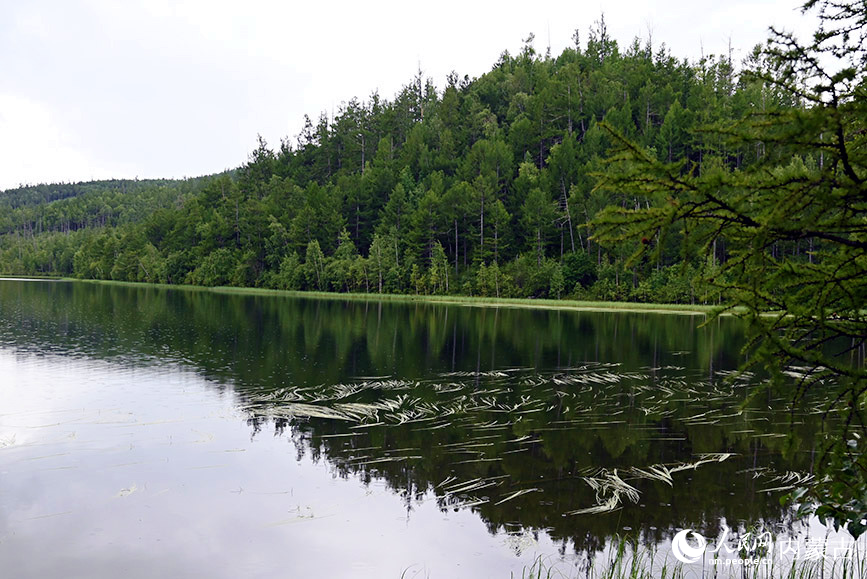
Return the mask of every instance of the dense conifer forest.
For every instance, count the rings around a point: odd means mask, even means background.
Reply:
[[[241,168],[221,175],[184,181],[116,181],[25,187],[0,193],[0,271],[11,274],[54,274],[90,278],[214,286],[249,286],[281,289],[610,300],[679,303],[716,303],[720,293],[706,282],[730,256],[724,238],[708,247],[690,243],[688,232],[677,226],[665,236],[627,238],[600,244],[591,223],[605,207],[649,208],[649,199],[600,183],[600,176],[621,169],[607,164],[615,140],[624,137],[663,163],[676,164],[685,176],[739,171],[758,163],[794,173],[814,170],[822,160],[808,154],[794,154],[785,144],[746,139],[734,144],[713,129],[757,113],[768,114],[809,105],[769,79],[765,54],[758,49],[741,64],[726,56],[706,56],[695,62],[675,59],[665,47],[638,39],[621,47],[601,19],[558,56],[537,53],[531,35],[517,54],[504,52],[489,72],[476,79],[450,74],[441,89],[419,72],[391,101],[376,94],[343,103],[332,116],[305,117],[300,134],[273,147],[262,139]],[[774,250],[808,258],[816,243],[811,239],[778,244]],[[628,260],[638,247],[661,244],[657,251],[639,260]]]

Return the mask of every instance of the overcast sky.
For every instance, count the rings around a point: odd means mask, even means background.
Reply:
[[[738,61],[767,36],[771,24],[808,36],[812,21],[800,14],[798,3],[785,0],[646,0],[547,0],[481,3],[447,0],[427,3],[335,1],[319,4],[270,1],[169,0],[0,0],[0,190],[35,183],[113,178],[192,177],[221,171],[244,163],[260,133],[275,149],[283,137],[299,134],[305,112],[315,121],[322,111],[330,112],[355,95],[364,101],[374,90],[388,100],[421,69],[441,89],[450,70],[476,78],[490,69],[504,49],[516,54],[529,34],[534,32],[536,51],[544,52],[549,43],[554,56],[569,44],[576,28],[585,43],[588,28],[604,12],[610,33],[624,47],[636,36],[666,44],[675,57],[696,60],[704,53],[725,53],[730,42]]]

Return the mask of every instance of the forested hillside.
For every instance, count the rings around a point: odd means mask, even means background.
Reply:
[[[121,235],[130,230],[132,225],[140,223],[151,217],[157,210],[165,208],[181,208],[186,200],[194,195],[210,177],[182,180],[112,180],[78,183],[24,186],[0,193],[0,271],[19,274],[74,274],[73,257],[84,241],[109,229],[117,229]]]
[[[719,130],[707,131],[750,115],[805,106],[762,76],[764,63],[759,51],[742,63],[713,55],[694,62],[675,60],[665,48],[636,40],[624,48],[611,38],[602,19],[558,56],[536,53],[531,36],[516,56],[505,51],[489,72],[476,79],[451,74],[441,90],[420,72],[391,101],[376,94],[344,103],[332,117],[305,118],[301,134],[271,149],[262,139],[240,170],[195,183],[131,182],[34,187],[0,194],[0,271],[18,274],[52,273],[91,278],[207,285],[229,285],[313,290],[579,298],[668,302],[714,302],[720,298],[704,282],[728,257],[724,240],[707,250],[689,245],[689,236],[676,229],[663,239],[637,238],[599,245],[588,225],[604,207],[639,208],[648,200],[598,184],[600,175],[622,168],[606,165],[614,134],[621,134],[664,163],[677,163],[685,176],[718,171],[736,172],[754,163],[775,163],[783,170],[810,171],[819,160],[794,153],[784,145],[759,141],[730,143]],[[653,258],[626,262],[638,246],[663,243]],[[813,241],[778,248],[806,257]]]

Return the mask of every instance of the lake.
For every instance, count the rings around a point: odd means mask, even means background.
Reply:
[[[730,546],[757,529],[802,546],[826,532],[816,521],[799,522],[779,501],[786,491],[809,480],[822,423],[818,410],[789,410],[785,396],[768,392],[748,398],[760,376],[736,376],[745,337],[740,320],[654,313],[591,312],[482,307],[412,302],[351,301],[57,281],[0,280],[0,563],[7,577],[498,577],[521,576],[537,564],[576,578],[603,567],[624,537],[672,567],[672,538],[684,528]],[[701,573],[707,560],[683,566]]]

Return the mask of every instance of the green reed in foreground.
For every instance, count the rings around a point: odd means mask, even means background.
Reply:
[[[607,553],[584,568],[565,564],[538,556],[532,565],[522,570],[521,579],[571,579],[581,577],[589,579],[699,579],[860,579],[867,577],[867,554],[864,550],[864,545],[856,543],[843,557],[828,553],[820,553],[816,559],[795,559],[780,561],[770,557],[758,565],[721,564],[708,557],[702,562],[685,565],[668,554],[661,559],[654,549],[641,547],[626,539],[621,539],[610,547]],[[518,577],[512,573],[512,579]]]

